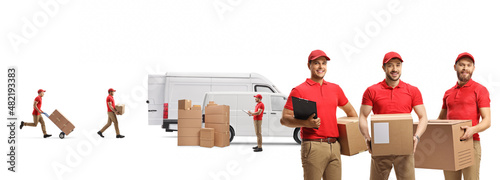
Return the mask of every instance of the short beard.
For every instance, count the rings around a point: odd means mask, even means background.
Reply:
[[[461,77],[460,74],[460,72],[457,72],[457,77],[459,81],[463,82],[467,82],[471,79],[472,75],[472,73],[468,74],[470,75],[466,77]]]
[[[389,75],[391,74],[386,74],[386,77],[391,80],[394,81],[398,81],[400,79],[401,75],[401,74],[395,79],[394,79]]]

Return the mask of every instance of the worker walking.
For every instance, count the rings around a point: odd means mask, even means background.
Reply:
[[[118,125],[117,116],[116,116],[118,112],[115,107],[115,104],[113,96],[114,96],[114,92],[116,92],[117,91],[112,88],[111,87],[108,91],[108,96],[106,100],[107,109],[108,117],[108,121],[106,125],[99,131],[98,130],[97,134],[100,135],[103,139],[104,137],[102,133],[113,123],[115,128],[116,134],[116,138],[123,138],[126,136],[121,135],[119,129]]]

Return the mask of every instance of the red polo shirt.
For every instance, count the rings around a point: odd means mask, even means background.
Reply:
[[[108,96],[106,100],[107,113],[108,112],[112,112],[112,111],[109,107],[108,102],[111,102],[112,103],[112,107],[115,108],[115,104],[113,96],[109,95]]]
[[[321,119],[321,123],[318,129],[302,127],[301,130],[301,135],[302,139],[320,139],[330,137],[338,137],[339,135],[337,124],[336,111],[338,106],[343,106],[347,104],[348,100],[344,93],[339,85],[325,81],[324,80],[322,85],[321,85],[308,78],[306,81],[293,89],[292,90],[287,100],[285,108],[293,111],[292,96],[305,99],[315,101],[317,106],[317,116]]]
[[[490,107],[490,103],[489,92],[485,87],[471,79],[465,85],[461,87],[457,84],[453,87],[445,92],[443,100],[443,104],[442,109],[447,109],[447,119],[472,120],[473,127],[479,123],[480,113],[479,108]],[[479,134],[473,134],[473,140],[480,140]]]
[[[254,115],[253,118],[255,120],[262,120],[264,111],[265,108],[263,103],[261,102],[259,102],[255,107],[255,112],[258,112],[259,109],[262,109],[262,112],[258,115]]]
[[[38,96],[37,96],[34,101],[38,102],[37,106],[40,111],[41,109],[42,101],[42,97]],[[32,115],[42,115],[34,108],[32,109],[34,109],[32,113]]]
[[[422,96],[418,88],[404,82],[400,80],[399,84],[393,88],[387,85],[385,78],[383,81],[373,85],[367,88],[363,95],[362,105],[368,105],[373,107],[372,109],[374,114],[392,114],[407,113],[411,113],[414,106],[423,104]]]

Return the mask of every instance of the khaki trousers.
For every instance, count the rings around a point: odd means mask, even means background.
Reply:
[[[116,131],[116,135],[120,135],[120,131],[119,130],[117,118],[115,113],[111,112],[108,112],[108,120],[107,124],[99,131],[102,133],[112,124],[110,123],[114,123],[115,131]]]
[[[33,123],[24,123],[25,126],[29,126],[36,127],[38,124],[40,122],[43,134],[45,135],[46,134],[46,130],[44,121],[42,117],[42,115],[33,115]]]
[[[262,120],[254,120],[254,125],[255,131],[257,138],[257,140],[258,148],[262,148]]]
[[[414,155],[412,154],[410,155],[402,155],[380,156],[372,156],[371,165],[370,180],[388,180],[393,164],[395,170],[396,176],[398,180],[415,180],[415,174]]]
[[[480,141],[473,141],[474,151],[474,156],[475,160],[474,165],[471,166],[457,171],[448,171],[444,170],[444,172],[445,180],[461,180],[462,174],[464,179],[465,180],[479,180],[479,174],[481,155],[481,150]]]
[[[341,162],[340,145],[338,142],[334,143],[321,142],[309,141],[302,141],[301,146],[301,153],[302,165],[304,173],[304,180],[321,180],[322,177],[325,180],[340,180],[342,171],[341,166]]]

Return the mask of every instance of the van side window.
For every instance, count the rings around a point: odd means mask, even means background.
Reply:
[[[273,111],[282,111],[286,103],[286,99],[285,97],[277,96],[271,96],[272,110]]]
[[[261,85],[256,85],[254,88],[255,92],[266,92],[275,93],[269,86]]]

